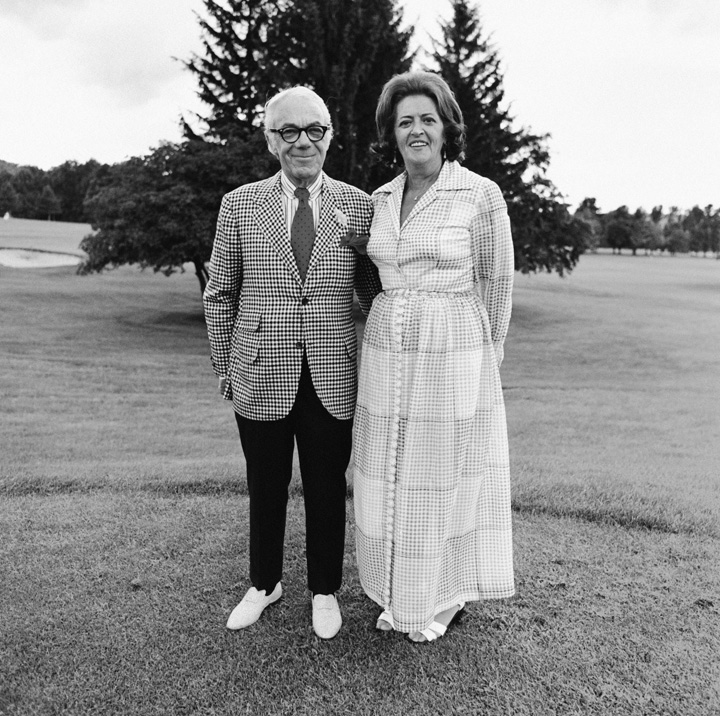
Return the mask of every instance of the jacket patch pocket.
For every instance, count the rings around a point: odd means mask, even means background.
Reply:
[[[238,356],[241,363],[250,364],[256,362],[258,358],[261,338],[259,330],[261,321],[261,313],[258,311],[244,311],[238,318],[236,336],[236,341]]]
[[[344,334],[343,336],[343,340],[348,358],[349,358],[353,361],[357,361],[357,337],[353,325],[352,331]]]

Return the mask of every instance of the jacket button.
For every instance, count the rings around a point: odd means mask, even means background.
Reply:
[[[295,345],[296,348],[301,349],[303,348],[303,344],[302,341],[297,341]]]
[[[301,301],[302,305],[307,305],[309,302],[309,298],[305,297],[303,297]]]

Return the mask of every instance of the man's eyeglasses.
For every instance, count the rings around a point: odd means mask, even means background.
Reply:
[[[280,129],[269,129],[269,131],[279,134],[286,143],[295,143],[299,138],[303,130],[311,142],[318,142],[322,140],[330,126],[313,125],[301,128],[293,127],[287,127]]]

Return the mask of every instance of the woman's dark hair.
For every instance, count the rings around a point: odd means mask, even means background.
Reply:
[[[460,108],[450,87],[439,75],[430,72],[414,71],[393,76],[383,87],[376,111],[376,123],[378,142],[372,146],[373,150],[383,160],[391,165],[398,163],[398,152],[395,140],[395,116],[398,103],[407,96],[422,95],[429,97],[435,104],[444,126],[445,138],[445,155],[448,161],[462,161],[464,157],[466,130]]]

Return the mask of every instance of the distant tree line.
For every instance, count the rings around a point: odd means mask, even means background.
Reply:
[[[720,259],[720,210],[708,205],[703,209],[698,206],[686,211],[680,211],[676,206],[664,211],[662,206],[656,206],[648,213],[641,207],[632,212],[625,205],[604,214],[598,211],[594,198],[586,198],[574,212],[574,217],[586,224],[587,249],[592,250],[602,247],[612,249],[613,253],[621,254],[624,249],[636,255],[639,250],[645,254],[667,253],[673,255],[680,253],[714,254]]]
[[[68,161],[47,171],[31,166],[20,166],[5,162],[0,162],[0,216],[8,213],[16,218],[39,219],[45,220],[50,219],[72,222],[91,222],[91,217],[84,204],[89,187],[100,170],[107,171],[108,167],[93,160],[81,164],[74,161]]]

